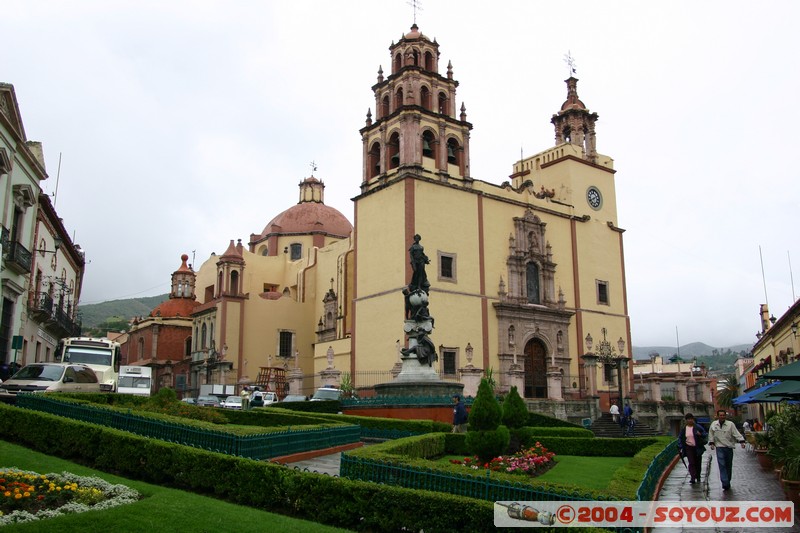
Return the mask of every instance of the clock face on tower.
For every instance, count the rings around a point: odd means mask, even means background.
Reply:
[[[587,189],[586,196],[587,201],[592,208],[596,210],[599,210],[602,204],[602,196],[599,190],[596,187],[592,186]]]

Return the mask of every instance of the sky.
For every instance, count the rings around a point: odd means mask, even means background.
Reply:
[[[390,71],[389,46],[410,29],[415,13],[406,0],[358,1],[87,1],[4,0],[0,28],[0,81],[14,84],[28,140],[42,141],[49,178],[43,183],[66,227],[87,255],[82,304],[166,293],[183,252],[199,267],[212,253],[222,254],[232,238],[246,242],[276,215],[298,202],[298,183],[312,173],[326,184],[325,202],[353,220],[352,198],[359,193],[362,163],[360,139],[379,65]],[[552,147],[555,138],[550,120],[566,97],[567,53],[575,59],[579,96],[597,114],[597,150],[615,160],[619,227],[624,228],[627,290],[634,346],[673,346],[697,341],[720,347],[755,343],[761,303],[779,318],[800,294],[800,249],[797,220],[800,185],[794,154],[800,145],[800,69],[794,68],[800,3],[793,0],[759,3],[735,1],[521,1],[425,0],[415,16],[421,32],[440,43],[441,67],[451,61],[472,130],[470,148],[472,177],[497,184],[507,180],[515,161]],[[799,274],[795,290],[791,262]]]

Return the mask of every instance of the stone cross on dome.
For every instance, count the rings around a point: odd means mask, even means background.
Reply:
[[[415,26],[416,24],[416,19],[417,13],[418,11],[422,11],[423,9],[421,5],[421,0],[411,0],[407,1],[408,5],[412,6],[413,12],[413,22]]]
[[[568,49],[568,53],[564,57],[564,62],[567,63],[569,71],[569,77],[573,77],[576,73],[576,65],[575,58],[571,57],[571,53]]]

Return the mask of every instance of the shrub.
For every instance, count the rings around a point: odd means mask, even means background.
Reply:
[[[506,397],[502,407],[502,423],[510,429],[522,428],[528,421],[528,410],[526,404],[519,394],[516,386],[513,386]]]
[[[487,378],[482,378],[478,391],[469,414],[469,431],[481,431],[494,430],[501,424],[502,418],[502,411],[500,406],[493,394],[491,386]]]
[[[506,452],[510,439],[510,434],[508,430],[505,426],[500,426],[494,430],[489,430],[469,431],[466,436],[466,442],[467,448],[483,462],[487,462],[496,457]]]

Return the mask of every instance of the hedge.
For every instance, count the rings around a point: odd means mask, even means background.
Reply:
[[[235,457],[141,437],[125,432],[55,416],[0,404],[0,436],[5,439],[56,456],[129,478],[217,497],[239,504],[359,531],[439,531],[444,532],[493,531],[493,503],[443,493],[406,489],[303,472],[274,464]]]

